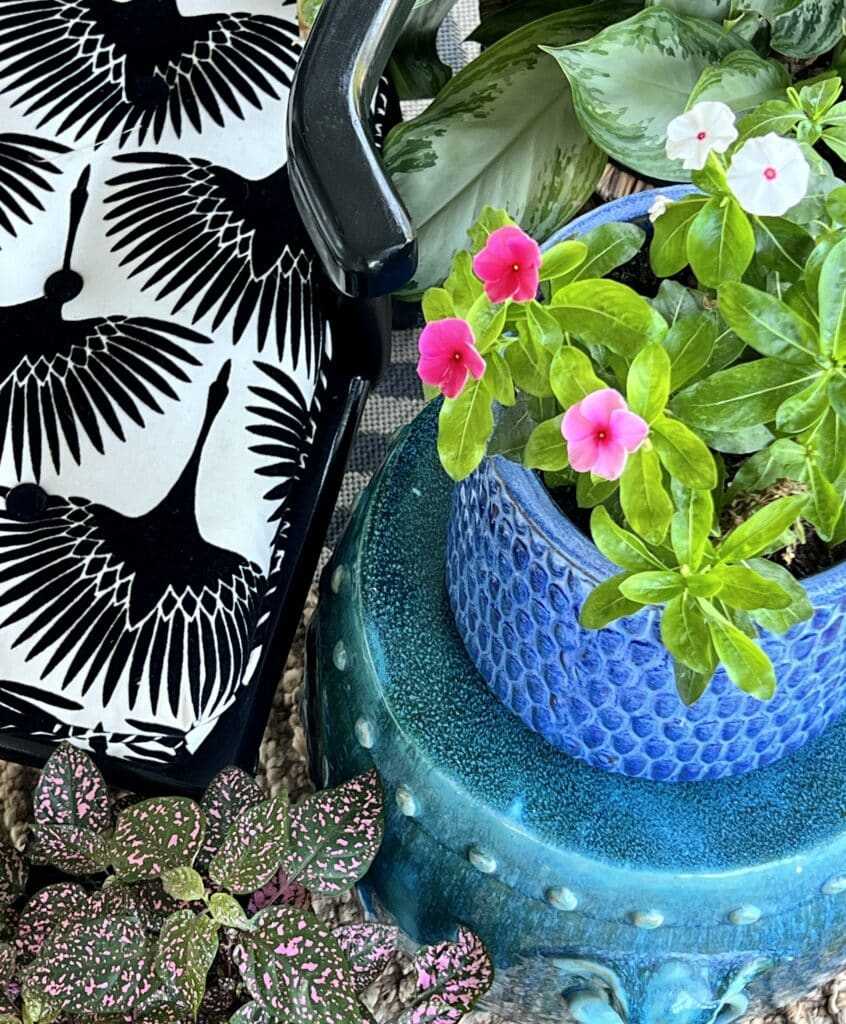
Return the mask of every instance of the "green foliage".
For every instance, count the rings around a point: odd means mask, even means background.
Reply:
[[[312,1020],[324,1024],[362,1024],[372,1019],[357,996],[379,975],[399,947],[396,930],[366,923],[330,932],[309,909],[303,881],[317,892],[336,893],[355,883],[368,868],[382,836],[382,793],[373,771],[332,790],[316,793],[290,811],[286,795],[268,799],[254,781],[239,769],[226,769],[212,782],[201,804],[182,798],[159,798],[129,805],[116,816],[102,778],[87,755],[63,743],[47,763],[36,795],[34,831],[64,829],[88,835],[77,850],[70,839],[62,850],[36,838],[40,855],[57,852],[53,865],[81,876],[74,882],[55,882],[36,892],[27,892],[25,860],[8,847],[0,847],[0,906],[20,912],[7,919],[8,943],[0,943],[0,1020],[102,1024],[129,1018],[159,1024],[217,1024],[222,1021]],[[461,992],[459,1020],[488,988],[493,966],[477,937],[462,931],[458,941],[430,948],[454,966],[449,983]],[[106,862],[83,872],[81,864],[90,854],[89,836],[99,837],[108,853]],[[265,886],[243,902],[234,895],[267,878],[268,871],[284,882]],[[430,1005],[432,993],[416,993],[412,1005]]]

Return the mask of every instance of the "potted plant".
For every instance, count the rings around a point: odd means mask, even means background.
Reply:
[[[457,481],[447,544],[447,583],[458,629],[476,666],[501,699],[529,725],[566,752],[607,770],[658,780],[713,779],[767,765],[816,735],[846,709],[846,650],[839,627],[846,600],[846,574],[840,564],[846,523],[846,187],[801,136],[807,109],[827,117],[840,94],[840,80],[830,79],[792,91],[779,109],[781,135],[772,132],[773,105],[758,108],[739,122],[722,102],[703,102],[669,123],[665,151],[692,170],[693,186],[630,196],[576,221],[542,250],[502,212],[487,210],[471,232],[471,251],[459,252],[444,286],[426,292],[419,372],[425,383],[443,392],[438,445],[442,464]]]
[[[34,796],[35,818],[24,857],[9,845],[0,845],[0,1024],[74,1024],[94,1021],[224,1024],[267,1024],[280,1019],[338,1022],[373,1021],[359,997],[397,954],[399,931],[385,924],[326,925],[312,910],[312,896],[335,896],[348,890],[366,873],[381,843],[383,824],[382,792],[374,770],[291,807],[286,792],[269,798],[250,775],[231,767],[214,778],[200,804],[184,797],[112,800],[98,770],[87,754],[63,743],[47,762]],[[493,972],[485,947],[469,929],[461,929],[457,940],[420,949],[415,956],[416,992],[401,1020],[459,1021],[489,986]]]

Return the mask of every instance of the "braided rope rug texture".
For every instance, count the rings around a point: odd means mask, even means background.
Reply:
[[[325,561],[348,520],[356,496],[368,482],[386,455],[390,436],[422,410],[423,402],[416,373],[418,328],[394,332],[392,365],[369,401],[338,500],[321,562]],[[306,603],[300,627],[282,673],[273,708],[261,746],[259,779],[274,793],[285,787],[295,801],[313,789],[307,770],[305,740],[300,719],[299,700],[303,676],[303,647],[305,627],[314,611],[316,597],[313,589]],[[34,770],[8,762],[0,762],[0,811],[5,832],[19,849],[24,845],[32,804],[32,793],[38,775]],[[846,973],[776,1014],[756,1020],[755,1024],[846,1024]],[[365,1001],[380,1023],[394,1020],[413,993],[414,984],[409,957],[399,954],[380,979],[366,992]],[[475,45],[462,42],[478,21],[478,0],[460,0],[441,32],[439,40],[442,58],[453,67],[460,67],[479,50]],[[361,919],[361,911],[354,897],[349,895],[339,900],[317,903],[317,911],[327,919],[339,923]],[[597,190],[603,199],[643,187],[626,173],[611,169]],[[498,1016],[479,1012],[466,1017],[467,1024],[508,1024]],[[403,107],[407,117],[418,112],[422,104],[408,104]]]

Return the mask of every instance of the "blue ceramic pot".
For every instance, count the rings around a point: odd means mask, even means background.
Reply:
[[[778,685],[775,698],[765,703],[743,694],[720,669],[705,695],[691,708],[684,708],[675,690],[671,661],[660,640],[658,610],[650,608],[595,632],[578,624],[580,608],[595,585],[618,571],[558,509],[537,474],[500,457],[488,458],[472,476],[455,487],[447,538],[447,585],[456,624],[470,657],[492,690],[510,710],[555,747],[598,768],[635,777],[666,781],[716,779],[763,767],[791,753],[816,736],[846,710],[846,644],[841,632],[846,600],[846,565],[840,565],[803,581],[815,611],[813,618],[782,636],[766,635],[762,645],[774,663]],[[615,201],[571,223],[549,243],[578,235],[610,220],[643,222],[657,192],[647,192]],[[683,186],[660,193],[675,198],[690,189]]]

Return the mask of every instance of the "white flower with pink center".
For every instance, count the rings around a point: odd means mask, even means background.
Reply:
[[[729,106],[719,101],[702,101],[685,113],[673,119],[667,127],[666,153],[669,159],[683,159],[683,168],[690,170],[703,168],[711,151],[719,153],[725,152],[738,136],[735,124],[735,115]]]
[[[727,174],[729,186],[746,213],[762,216],[781,216],[805,197],[810,177],[810,167],[798,143],[773,133],[762,136],[750,138],[735,153]]]

